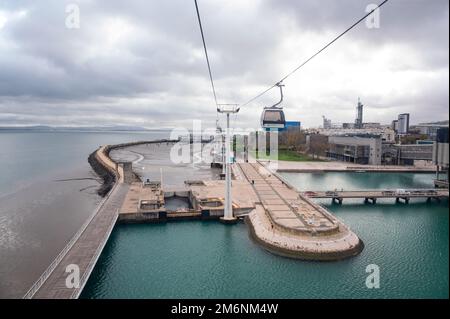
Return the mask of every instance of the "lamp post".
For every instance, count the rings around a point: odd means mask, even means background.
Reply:
[[[230,114],[239,113],[239,108],[237,104],[219,104],[217,111],[226,115],[227,119],[227,123],[225,143],[225,159],[223,164],[225,165],[225,202],[224,215],[221,221],[225,223],[232,223],[236,221],[236,218],[233,214],[232,202],[231,185],[231,165],[230,142]]]

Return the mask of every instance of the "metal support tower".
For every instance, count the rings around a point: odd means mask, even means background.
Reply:
[[[230,140],[230,114],[239,113],[239,108],[237,104],[219,104],[218,112],[227,115],[227,122],[225,144],[225,162],[224,160],[225,168],[225,203],[224,216],[222,219],[223,222],[229,223],[235,221],[236,219],[233,214],[232,202],[231,183],[231,156],[230,147],[231,149]]]

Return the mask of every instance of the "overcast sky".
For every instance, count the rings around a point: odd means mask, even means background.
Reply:
[[[216,115],[193,0],[87,0],[73,1],[51,0],[0,0],[0,125],[131,125],[153,127],[189,126],[192,119],[204,119],[206,125],[213,125]],[[299,120],[307,127],[320,126],[324,115],[336,123],[353,122],[356,115],[356,104],[359,96],[365,106],[364,121],[390,123],[399,113],[410,112],[412,123],[449,119],[449,90],[449,0],[390,0],[381,8],[379,28],[368,28],[362,23],[285,81],[285,111],[288,120]],[[219,101],[223,103],[243,103],[272,84],[365,14],[367,5],[379,2],[361,0],[198,0]],[[279,97],[276,89],[242,109],[235,125],[239,127],[257,127],[263,106],[275,103]],[[80,28],[67,28],[66,5],[77,3],[80,10]]]

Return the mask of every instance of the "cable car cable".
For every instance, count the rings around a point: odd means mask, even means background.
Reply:
[[[243,104],[241,104],[241,107],[245,106],[257,99],[272,89],[277,86],[277,84],[283,81],[293,74],[319,54],[347,33],[364,20],[376,10],[377,10],[387,2],[390,0],[385,0],[375,8],[361,18],[327,44],[314,54],[294,69],[270,87],[254,97]]]
[[[204,51],[206,59],[209,75],[213,94],[215,103],[216,105],[216,113],[218,108],[218,104],[216,92],[210,65],[208,53],[205,40],[203,29],[201,21],[200,14],[197,2],[197,0],[194,0],[195,4],[198,21],[202,39]]]

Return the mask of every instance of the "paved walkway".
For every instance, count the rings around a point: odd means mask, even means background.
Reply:
[[[43,281],[42,285],[31,287],[36,289],[34,294],[28,297],[39,299],[64,299],[77,298],[85,284],[114,226],[118,216],[117,211],[121,206],[125,196],[128,191],[129,185],[123,184],[118,184],[114,189],[107,200],[99,208],[94,214],[84,230],[63,255],[61,260],[55,265],[53,270],[48,273],[44,273],[40,280]],[[66,267],[71,264],[79,265],[81,282],[78,289],[66,287],[66,278],[70,274],[66,272]]]
[[[260,164],[240,163],[239,166],[244,176],[253,186],[259,200],[254,211],[249,214],[249,220],[255,236],[265,246],[273,252],[275,251],[282,255],[303,259],[320,260],[335,260],[355,255],[361,251],[362,245],[358,237],[346,226],[322,207],[303,196],[281,179]]]
[[[337,221],[329,214],[325,212],[323,208],[300,196],[297,191],[290,188],[280,179],[258,163],[240,163],[239,166],[247,180],[253,187],[258,197],[261,204],[267,212],[272,221],[277,226],[295,231],[308,233],[316,231],[323,232],[336,230],[339,227]]]

